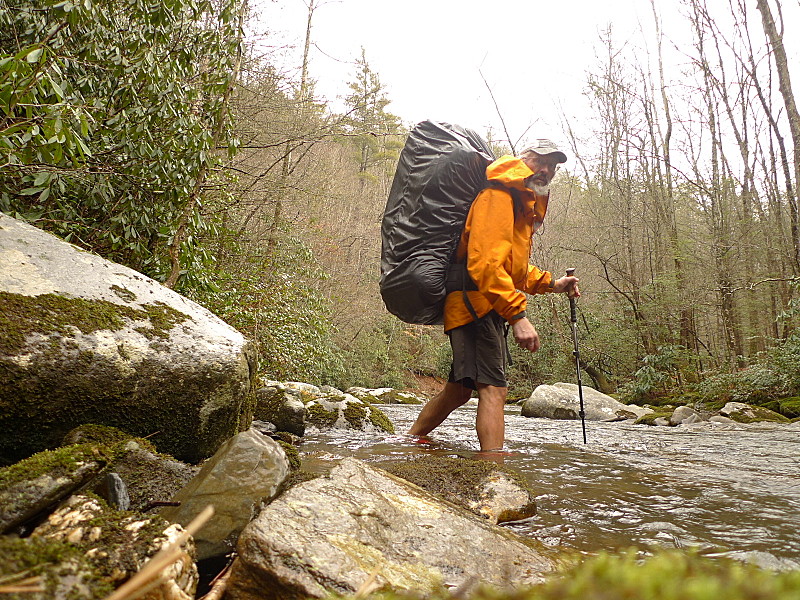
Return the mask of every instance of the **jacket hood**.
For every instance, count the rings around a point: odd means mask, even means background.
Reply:
[[[492,181],[496,181],[508,187],[523,190],[527,190],[524,180],[533,175],[533,171],[519,158],[514,156],[506,155],[501,157],[489,165],[486,170],[487,178]]]

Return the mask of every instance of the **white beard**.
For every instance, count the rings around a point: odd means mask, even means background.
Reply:
[[[536,183],[529,179],[525,184],[527,188],[533,192],[538,195],[545,195],[549,194],[550,188],[550,184],[545,185],[541,185]]]

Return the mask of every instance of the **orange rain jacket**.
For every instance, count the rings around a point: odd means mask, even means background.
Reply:
[[[528,264],[534,232],[543,224],[549,196],[536,194],[525,186],[525,179],[534,174],[521,159],[511,156],[503,156],[487,167],[487,178],[519,191],[523,207],[521,215],[510,193],[502,188],[488,187],[480,192],[470,208],[457,251],[455,262],[466,262],[468,272],[480,291],[467,291],[468,298],[478,316],[482,317],[493,309],[510,323],[526,309],[526,296],[522,292],[533,294],[551,292],[554,281],[551,273]],[[444,331],[469,323],[473,319],[464,301],[462,291],[455,291],[447,295],[444,311]]]

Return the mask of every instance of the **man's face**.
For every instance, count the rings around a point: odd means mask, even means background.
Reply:
[[[521,160],[533,171],[533,175],[529,179],[530,182],[538,186],[548,186],[558,169],[559,163],[555,154],[541,155],[534,153],[530,153]]]

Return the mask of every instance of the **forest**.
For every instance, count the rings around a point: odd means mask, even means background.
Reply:
[[[426,381],[447,376],[450,349],[440,327],[403,324],[385,310],[378,292],[381,214],[409,125],[391,112],[388,90],[363,49],[342,89],[344,109],[319,98],[309,58],[318,0],[308,0],[305,42],[297,77],[286,75],[248,33],[254,9],[246,0],[37,0],[0,0],[0,210],[153,278],[211,310],[256,342],[264,378],[334,385],[416,389]],[[796,35],[797,23],[784,22],[780,0],[714,2],[682,0],[678,3],[694,34],[679,75],[665,68],[662,49],[668,39],[653,0],[654,54],[646,60],[608,33],[597,38],[597,60],[584,85],[593,110],[591,130],[565,125],[573,160],[555,177],[546,225],[533,242],[533,264],[576,267],[584,293],[578,304],[581,358],[587,384],[634,402],[747,402],[767,406],[791,417],[800,417],[800,299],[800,122],[784,40]],[[529,314],[546,343],[536,355],[512,348],[511,395],[527,396],[537,384],[575,379],[567,299],[547,294],[529,301]],[[497,135],[487,136],[498,156],[512,151],[510,142]]]

